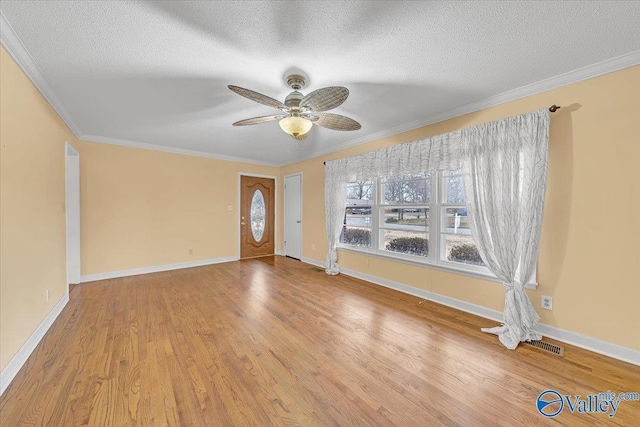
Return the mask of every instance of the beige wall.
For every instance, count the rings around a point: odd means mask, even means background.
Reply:
[[[22,72],[2,47],[0,53],[0,336],[0,369],[4,367],[53,307],[67,291],[66,274],[65,218],[64,210],[65,192],[65,140],[75,144],[76,139],[54,110]],[[49,302],[45,299],[47,288],[50,292]]]
[[[83,141],[75,145],[80,154],[81,185],[81,273],[85,275],[216,258],[237,256],[239,252],[238,233],[238,176],[240,172],[275,176],[279,176],[279,168],[241,163]]]
[[[544,323],[620,345],[640,350],[640,159],[640,65],[620,71],[400,134],[282,168],[282,175],[303,171],[303,256],[325,262],[326,238],[324,232],[323,161],[349,156],[387,146],[447,132],[556,104],[564,106],[552,118],[550,133],[550,164],[538,272],[539,288],[529,293]],[[503,308],[504,288],[497,283],[343,251],[339,251],[340,263],[344,267],[497,310]],[[540,310],[540,295],[551,295],[554,299],[554,311]]]

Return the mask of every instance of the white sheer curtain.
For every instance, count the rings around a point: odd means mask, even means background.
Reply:
[[[492,273],[503,282],[506,288],[503,325],[495,328],[483,328],[484,332],[495,333],[507,348],[514,350],[521,341],[541,339],[541,335],[530,330],[540,319],[523,287],[533,278],[537,260],[548,165],[548,138],[549,110],[541,110],[530,114],[510,118],[463,130],[462,137],[465,141],[464,166],[465,194],[470,228],[481,257]]]
[[[327,254],[325,268],[326,273],[330,275],[338,275],[341,269],[337,263],[337,253],[336,248],[341,232],[343,224],[346,206],[347,179],[343,167],[344,159],[326,163],[325,168],[325,207],[326,229],[329,248]]]
[[[326,274],[337,274],[341,271],[337,261],[336,247],[343,226],[346,204],[346,182],[438,170],[450,170],[462,168],[465,179],[465,189],[470,227],[484,263],[506,286],[504,321],[503,326],[482,330],[499,335],[501,342],[511,350],[521,341],[541,338],[531,330],[539,318],[523,288],[533,276],[537,258],[547,170],[549,112],[545,109],[434,137],[397,145],[355,156],[327,162],[325,172],[325,196],[327,236],[329,244],[326,265]]]

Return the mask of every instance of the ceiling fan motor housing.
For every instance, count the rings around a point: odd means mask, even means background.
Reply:
[[[294,111],[298,112],[300,103],[303,98],[304,97],[302,93],[301,93],[296,90],[295,90],[289,94],[286,98],[284,103],[288,107],[293,111]]]

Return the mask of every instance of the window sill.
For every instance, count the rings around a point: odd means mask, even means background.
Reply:
[[[461,268],[457,268],[453,266],[434,263],[391,254],[384,253],[377,251],[361,249],[349,246],[340,245],[336,248],[341,251],[349,252],[373,257],[383,259],[395,261],[411,265],[434,269],[451,273],[459,274],[479,279],[486,280],[502,284],[500,280],[490,273],[485,273]],[[525,286],[526,289],[536,290],[538,283],[530,283]]]

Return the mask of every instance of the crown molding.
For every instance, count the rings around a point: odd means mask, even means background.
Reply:
[[[53,91],[43,73],[0,9],[0,43],[5,49],[25,74],[54,109],[75,136],[77,137],[82,133]]]
[[[78,138],[84,141],[109,144],[113,145],[157,151],[191,156],[208,158],[221,160],[265,166],[280,167],[281,165],[274,163],[258,161],[254,159],[222,155],[213,153],[179,148],[128,140],[94,135],[83,134]]]
[[[316,151],[308,155],[297,158],[292,162],[281,166],[286,166],[377,140],[461,116],[547,91],[634,66],[640,65],[640,50],[633,52],[552,77],[474,102],[437,114],[428,118],[414,121],[335,145],[323,150]]]

